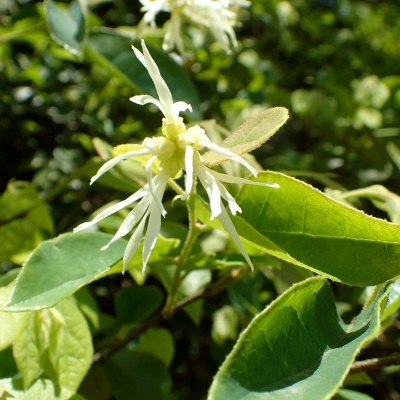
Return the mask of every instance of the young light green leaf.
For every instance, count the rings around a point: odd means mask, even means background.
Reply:
[[[152,81],[146,70],[140,62],[136,58],[131,48],[132,40],[128,37],[120,33],[109,29],[106,31],[91,31],[88,37],[88,41],[85,50],[85,58],[100,65],[124,83],[140,93],[145,93],[156,97],[156,92]],[[149,44],[146,44],[154,60],[161,70],[162,75],[171,91],[175,101],[183,101],[192,105],[193,112],[187,114],[195,120],[200,120],[202,117],[200,110],[200,103],[196,88],[191,80],[182,67],[173,61],[168,55]],[[134,43],[137,48],[139,43]]]
[[[61,400],[64,398],[57,395],[57,389],[52,381],[47,379],[39,379],[26,391],[24,393],[18,394],[18,400],[36,400],[38,399],[43,400]]]
[[[49,336],[48,355],[50,361],[57,376],[57,381],[61,388],[61,392],[67,398],[75,393],[84,377],[88,371],[92,362],[93,352],[91,335],[86,320],[81,313],[72,299],[66,299],[57,305],[51,315],[52,319],[51,331]],[[42,313],[48,311],[43,309]]]
[[[259,147],[265,142],[286,122],[289,117],[288,110],[282,107],[275,107],[266,110],[256,115],[245,122],[240,126],[223,141],[220,146],[228,149],[236,154],[241,155],[249,152]],[[211,151],[203,154],[204,163],[210,167],[217,165],[228,159],[228,158]]]
[[[20,314],[18,319],[15,339],[13,342],[13,353],[19,371],[22,375],[23,379],[23,386],[25,390],[43,373],[43,360],[45,349],[45,339],[48,323],[47,315],[42,315],[38,312],[25,312],[27,313]]]
[[[83,2],[78,0],[74,0],[66,7],[61,6],[52,0],[45,0],[44,7],[46,18],[51,35],[53,39],[71,53],[81,57],[86,34],[85,29],[85,19],[86,11],[83,6]]]
[[[382,289],[373,303],[364,310],[351,325],[346,326],[337,315],[335,304],[330,288],[326,280],[321,278],[312,278],[293,286],[256,317],[242,334],[234,348],[221,367],[214,379],[209,395],[209,400],[235,400],[250,399],[291,400],[294,396],[300,400],[316,399],[322,400],[331,398],[340,387],[356,355],[364,345],[379,334],[380,314],[387,296]]]
[[[75,393],[91,364],[93,353],[91,335],[86,321],[72,299],[66,299],[53,308],[20,314],[17,323],[17,333],[13,345],[14,356],[19,370],[23,378],[24,389],[27,390],[37,378],[43,374],[55,381],[60,388],[64,398],[68,398]]]
[[[387,304],[382,316],[382,320],[386,320],[386,319],[400,308],[400,278],[398,278],[393,284],[390,289],[388,300]]]
[[[163,328],[153,329],[147,331],[142,335],[140,336],[138,344],[135,348],[135,351],[144,352],[148,353],[161,360],[166,367],[169,367],[172,361],[174,355],[175,349],[174,340],[172,335],[168,330]]]
[[[100,251],[101,247],[105,245],[113,236],[97,232],[85,232],[83,233],[66,233],[52,240],[42,242],[31,255],[25,264],[3,309],[9,311],[35,310],[52,306],[64,298],[72,294],[81,287],[91,282],[106,271],[121,258],[127,242],[122,239],[114,244],[106,251]]]
[[[13,315],[9,313],[0,311],[0,351],[4,350],[11,345],[15,337],[15,323]],[[9,295],[11,288],[5,287],[0,287],[0,308],[4,304]]]
[[[52,381],[48,379],[39,379],[28,389],[24,391],[19,377],[14,377],[0,380],[0,394],[2,389],[8,393],[13,397],[5,397],[4,400],[6,399],[31,400],[65,400],[57,395],[57,389]],[[3,400],[3,397],[0,398]]]
[[[268,172],[259,174],[259,181],[276,182],[281,187],[273,190],[257,186],[245,185],[239,194],[237,201],[243,211],[240,216],[232,218],[239,234],[243,237],[264,249],[270,254],[351,285],[375,285],[393,278],[400,274],[398,259],[400,252],[400,226],[383,220],[368,216],[362,212],[341,204],[303,182],[279,173]]]

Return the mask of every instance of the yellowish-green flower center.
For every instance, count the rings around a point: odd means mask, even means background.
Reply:
[[[186,127],[184,123],[182,122],[183,120],[180,116],[179,119],[179,123],[177,124],[173,124],[167,123],[165,119],[163,119],[162,127],[162,131],[163,135],[174,142],[176,142],[178,136],[186,131]]]

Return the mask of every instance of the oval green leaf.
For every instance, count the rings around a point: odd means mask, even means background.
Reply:
[[[113,244],[105,251],[100,251],[101,247],[111,240],[112,235],[96,232],[84,232],[82,233],[69,233],[63,234],[54,239],[43,242],[37,247],[27,260],[3,309],[7,311],[17,311],[34,310],[51,307],[83,286],[91,282],[106,271],[122,257],[127,242],[123,239]]]
[[[233,350],[225,361],[215,377],[209,395],[209,400],[241,400],[245,399],[260,400],[291,400],[295,398],[299,400],[317,399],[322,400],[331,398],[339,388],[358,352],[366,343],[379,334],[381,306],[386,297],[382,290],[371,305],[364,310],[351,325],[346,326],[338,316],[330,287],[326,280],[321,278],[312,278],[293,286],[254,319],[240,337]]]
[[[347,284],[364,286],[379,284],[400,275],[400,226],[372,217],[338,202],[303,182],[279,173],[267,172],[259,174],[259,181],[274,182],[280,185],[279,189],[264,188],[257,186],[245,185],[236,199],[244,212],[238,217],[232,217],[238,233],[245,238],[277,257],[320,273]]]
[[[256,115],[245,122],[241,125],[222,142],[221,147],[227,148],[234,153],[240,155],[251,151],[259,147],[265,142],[286,122],[289,117],[288,110],[282,107],[275,107],[266,110]],[[228,160],[228,158],[211,150],[203,155],[204,163],[210,167],[214,166]]]

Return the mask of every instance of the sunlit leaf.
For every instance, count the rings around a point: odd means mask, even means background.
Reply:
[[[221,146],[239,155],[249,152],[259,147],[265,142],[286,122],[289,117],[288,110],[282,107],[274,107],[266,110],[249,119],[240,126],[223,141]],[[209,166],[214,166],[228,159],[228,158],[212,151],[203,154],[204,163]]]
[[[25,264],[17,280],[10,296],[3,308],[9,311],[33,310],[52,306],[64,298],[72,294],[81,287],[89,283],[105,272],[122,257],[127,241],[121,239],[104,252],[100,250],[113,236],[97,232],[84,232],[82,233],[66,233],[52,240],[42,242],[35,250]]]
[[[75,304],[70,298],[59,303],[55,308],[38,311],[23,313],[17,322],[17,336],[13,344],[13,350],[18,368],[22,375],[25,390],[29,388],[36,378],[44,374],[55,380],[60,387],[64,397],[69,397],[75,392],[91,365],[93,353],[91,336],[87,323]]]
[[[345,325],[337,315],[335,304],[330,288],[326,280],[321,278],[311,278],[292,287],[255,318],[241,336],[215,377],[209,395],[209,400],[264,399],[291,400],[294,396],[300,399],[329,399],[339,388],[356,355],[362,347],[379,333],[380,313],[386,296],[382,290],[373,303],[363,311],[351,325]]]
[[[92,362],[93,352],[91,335],[85,319],[77,307],[71,299],[66,299],[58,304],[55,308],[56,312],[52,314],[52,323],[49,338],[48,350],[47,354],[57,376],[57,381],[61,388],[64,394],[70,396],[75,393],[84,377],[88,371]],[[48,311],[44,310],[41,313]]]
[[[0,351],[5,349],[12,344],[12,342],[15,336],[15,324],[13,315],[10,313],[0,311]],[[0,308],[4,304],[9,295],[11,288],[5,287],[0,287]]]
[[[275,182],[281,185],[279,189],[270,189],[257,186],[245,185],[236,200],[244,212],[240,216],[232,218],[240,235],[271,254],[279,258],[327,275],[334,279],[352,285],[374,285],[393,278],[400,274],[398,259],[400,252],[400,227],[383,220],[371,217],[359,211],[339,203],[317,190],[302,182],[279,173],[267,172],[259,175],[259,181]]]

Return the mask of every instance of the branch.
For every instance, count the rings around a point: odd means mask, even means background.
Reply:
[[[350,369],[349,374],[354,374],[359,372],[379,369],[386,366],[400,365],[400,353],[397,354],[380,358],[376,358],[365,360],[354,362]]]
[[[189,304],[199,299],[213,297],[230,285],[238,280],[247,273],[247,269],[243,268],[237,268],[229,273],[213,284],[200,290],[194,294],[174,304],[168,312],[161,312],[147,321],[142,325],[128,334],[127,336],[121,339],[114,345],[105,349],[101,349],[94,354],[93,363],[99,362],[107,360],[110,356],[124,347],[131,341],[138,337],[150,328],[159,324],[173,317],[175,313]]]

